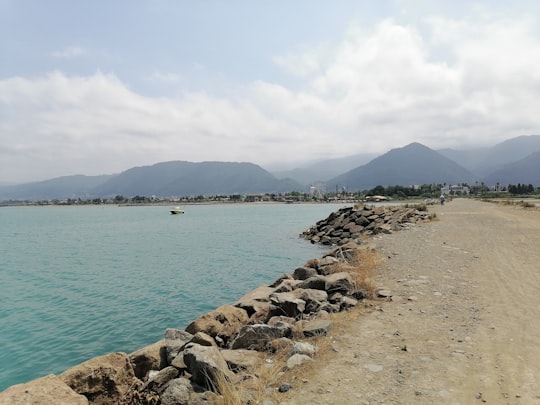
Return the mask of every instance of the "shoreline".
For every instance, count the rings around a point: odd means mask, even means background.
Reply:
[[[369,212],[371,216],[377,216],[377,218],[380,218],[380,215],[385,215],[382,213],[390,211],[384,207],[375,208],[373,204],[366,208]],[[76,369],[79,367],[84,367],[86,363],[90,363],[98,361],[105,361],[104,358],[111,355],[107,355],[105,356],[101,356],[97,358],[91,359],[85,362],[66,371],[59,376],[61,376],[68,372],[68,371],[72,369]],[[141,350],[145,351],[145,347],[134,352],[129,355],[125,354],[125,358],[129,359],[129,364],[130,362],[135,370],[137,367],[137,361],[133,360],[132,356],[136,353],[141,351]],[[40,379],[38,378],[37,380],[33,380],[27,383],[20,384],[10,387],[4,391],[4,393],[12,391],[11,389],[12,387],[27,386],[27,384],[31,385]],[[151,370],[146,370],[142,375],[140,369],[137,378],[148,378],[147,372]],[[152,359],[154,367],[155,367],[157,359],[155,352]],[[144,353],[144,360],[140,360],[143,362],[150,361],[148,358],[148,354]],[[345,241],[346,237],[340,237],[340,242],[346,243],[351,241],[349,240]],[[387,228],[380,228],[380,232],[387,232],[390,230]],[[161,341],[150,345],[151,348],[155,345],[159,345]],[[347,210],[352,211],[352,207],[348,208],[342,208],[342,210]],[[252,309],[247,313],[252,312],[257,312],[257,309]],[[159,347],[159,352],[162,352],[163,346]],[[214,336],[215,340],[216,338],[219,343],[219,336]],[[376,211],[381,211],[377,215],[373,215]],[[270,298],[266,298],[266,302],[270,302]],[[159,358],[161,359],[162,354],[159,354]],[[374,217],[372,222],[375,224]],[[410,211],[414,211],[415,210],[407,209]],[[169,359],[169,363],[173,360]],[[341,224],[342,227],[346,224]],[[196,332],[194,336],[198,335]],[[0,399],[2,395],[0,392]],[[381,218],[381,222],[385,222],[382,220]],[[374,225],[373,229],[375,229],[375,225]],[[289,277],[293,277],[290,274]],[[246,294],[248,295],[254,292]],[[187,342],[183,342],[184,345]],[[334,213],[330,215],[332,216],[334,214]],[[178,333],[177,331],[173,333]],[[322,220],[318,222],[322,222]],[[312,243],[314,243],[313,241],[312,239]],[[210,332],[210,336],[212,335]],[[160,369],[158,366],[158,370]],[[238,331],[235,332],[238,333]],[[256,204],[258,203],[253,203]]]

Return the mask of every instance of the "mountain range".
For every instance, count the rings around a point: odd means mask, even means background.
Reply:
[[[0,200],[44,200],[74,198],[100,198],[121,195],[126,197],[155,195],[160,197],[183,196],[275,193],[295,191],[307,191],[311,184],[324,184],[328,191],[346,189],[350,191],[367,190],[379,185],[399,185],[483,182],[488,185],[529,184],[540,186],[540,134],[513,138],[488,148],[462,150],[444,149],[437,151],[418,143],[412,143],[403,147],[393,149],[378,157],[364,154],[317,162],[290,171],[272,173],[253,163],[225,162],[199,162],[174,161],[158,163],[150,166],[134,167],[116,175],[87,176],[81,175],[60,177],[44,181],[14,185],[0,186]]]

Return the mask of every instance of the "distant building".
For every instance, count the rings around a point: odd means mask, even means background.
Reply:
[[[446,185],[441,188],[441,194],[446,195],[469,195],[470,191],[469,187],[460,185]]]

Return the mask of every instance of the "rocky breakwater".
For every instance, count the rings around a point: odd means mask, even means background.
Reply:
[[[325,219],[318,222],[313,226],[306,230],[301,235],[302,237],[309,240],[313,243],[319,243],[325,245],[341,245],[367,237],[379,233],[390,233],[394,231],[402,229],[410,225],[418,222],[431,220],[431,214],[424,210],[420,210],[414,207],[402,206],[375,206],[358,204],[353,207],[349,207],[343,208],[331,214]]]
[[[283,382],[289,370],[312,360],[318,349],[309,339],[326,335],[332,326],[331,314],[352,308],[366,297],[367,292],[357,285],[352,273],[343,270],[343,262],[352,261],[357,255],[358,249],[370,249],[356,242],[361,234],[382,232],[400,228],[406,223],[424,220],[427,216],[413,209],[389,208],[382,209],[359,206],[340,210],[304,233],[312,242],[338,245],[320,258],[311,260],[289,274],[285,274],[270,284],[254,289],[232,305],[224,305],[196,319],[184,329],[167,329],[162,340],[129,354],[119,352],[97,357],[65,371],[57,376],[51,375],[23,384],[12,386],[0,394],[0,404],[80,404],[169,405],[221,403],[231,386],[240,403],[280,403],[274,396],[290,389],[293,385]]]

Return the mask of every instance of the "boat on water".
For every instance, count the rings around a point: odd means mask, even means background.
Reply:
[[[179,207],[175,207],[170,209],[170,213],[173,215],[184,214],[184,211]]]

